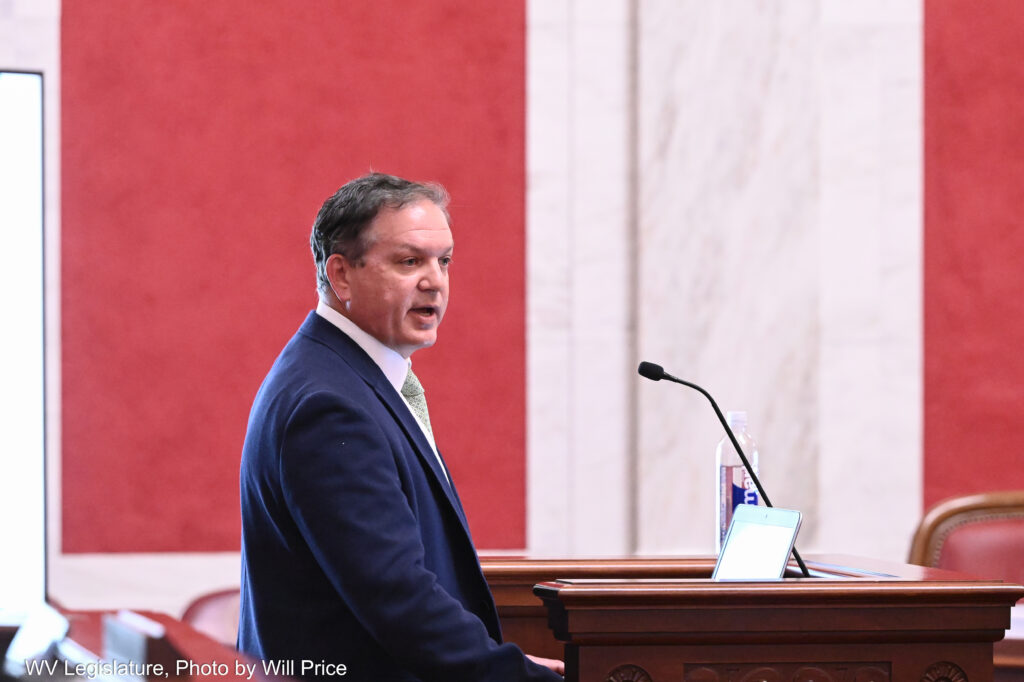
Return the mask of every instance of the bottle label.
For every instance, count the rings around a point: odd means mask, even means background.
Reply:
[[[736,507],[741,504],[757,505],[759,501],[756,486],[744,467],[740,465],[720,467],[720,496],[718,549],[723,542]]]
[[[758,494],[752,480],[749,476],[744,475],[743,480],[743,487],[732,484],[732,511],[734,512],[737,506],[743,504],[754,505],[758,505]]]

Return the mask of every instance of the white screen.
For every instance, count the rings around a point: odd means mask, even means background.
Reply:
[[[740,512],[735,516],[720,557],[715,575],[715,580],[764,580],[780,578],[784,572],[799,525],[799,514],[787,510],[771,510],[786,513],[786,526],[752,519],[747,521]],[[759,514],[770,513],[763,508],[755,508]]]
[[[10,617],[12,612],[27,609],[45,600],[44,470],[43,221],[43,155],[42,78],[40,74],[0,72],[0,257],[0,310],[4,323],[0,369],[0,433],[3,437],[0,459],[0,539],[4,559],[0,564],[0,619]]]

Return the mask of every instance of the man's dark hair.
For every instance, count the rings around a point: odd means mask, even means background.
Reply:
[[[342,254],[351,264],[360,265],[370,243],[367,237],[367,229],[382,209],[399,209],[422,200],[430,201],[440,208],[450,223],[447,210],[448,194],[442,186],[432,183],[418,183],[382,173],[372,173],[348,182],[324,202],[317,215],[311,232],[310,243],[316,267],[318,289],[325,292],[332,290],[326,272],[326,262],[333,253]]]

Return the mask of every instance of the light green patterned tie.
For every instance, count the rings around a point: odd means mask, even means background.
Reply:
[[[408,372],[404,383],[401,392],[412,409],[414,414],[432,437],[432,430],[430,424],[429,416],[423,388],[418,379],[410,368]]]

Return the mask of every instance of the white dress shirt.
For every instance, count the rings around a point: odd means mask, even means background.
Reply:
[[[432,433],[418,418],[401,391],[408,373],[411,369],[411,359],[402,356],[360,328],[353,322],[321,300],[317,305],[316,313],[336,327],[354,341],[373,361],[381,370],[416,421],[431,447],[441,469],[450,485],[450,478],[445,466],[438,453]]]

